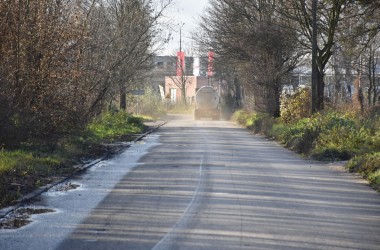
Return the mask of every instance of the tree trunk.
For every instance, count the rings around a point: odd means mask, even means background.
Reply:
[[[316,89],[317,95],[316,106],[316,110],[319,111],[323,110],[324,108],[324,87],[325,89],[324,75],[323,70],[321,71],[318,67],[317,73],[317,77],[318,79]]]
[[[369,79],[368,98],[368,104],[369,106],[377,104],[376,103],[376,61],[374,52],[371,47],[370,51],[369,60]]]
[[[275,104],[273,115],[273,117],[277,118],[280,117],[280,100],[281,90],[281,86],[278,84],[277,83],[274,87]]]
[[[373,105],[376,105],[377,101],[377,96],[378,98],[376,85],[376,81],[374,78],[374,84],[373,99]],[[379,77],[379,81],[377,85],[380,89],[380,79]]]
[[[312,56],[312,77],[311,81],[312,95],[312,102],[311,100],[312,106],[312,113],[316,113],[319,109],[318,100],[318,89],[319,75],[318,77],[319,70],[317,64],[318,51],[317,36],[318,32],[317,19],[316,12],[317,14],[317,0],[313,0],[312,3]]]
[[[242,106],[242,89],[240,85],[239,81],[236,77],[234,80],[235,90],[235,94],[234,98],[235,102],[234,104],[234,108],[238,109],[242,108],[243,104]]]
[[[353,97],[354,108],[361,111],[362,112],[364,111],[363,98],[362,87],[361,89],[360,79],[361,77],[359,73],[354,81],[354,83],[355,91]]]
[[[183,99],[182,101],[185,106],[187,105],[186,94],[186,82],[182,74],[181,79],[181,85],[182,99]]]
[[[120,92],[120,110],[121,110],[125,111],[126,109],[126,89],[124,85],[122,87],[121,85]]]

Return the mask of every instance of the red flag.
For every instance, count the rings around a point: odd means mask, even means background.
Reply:
[[[213,69],[214,57],[214,53],[213,51],[209,51],[208,54],[208,71],[207,75],[209,76],[213,76],[213,72],[214,74]]]
[[[179,76],[182,76],[185,69],[185,53],[181,51],[179,52],[177,52],[177,69],[176,73],[178,73],[175,75]]]

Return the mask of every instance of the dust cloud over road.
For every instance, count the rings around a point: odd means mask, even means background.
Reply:
[[[0,244],[2,249],[86,249],[298,249],[377,249],[380,245],[380,196],[358,178],[330,165],[305,160],[274,142],[251,134],[246,130],[226,121],[193,121],[190,116],[175,116],[171,121],[146,139],[143,144],[133,146],[117,157],[94,168],[76,180],[81,187],[61,195],[44,195],[36,205],[43,205],[58,212],[41,215],[31,224],[18,230],[0,231]]]

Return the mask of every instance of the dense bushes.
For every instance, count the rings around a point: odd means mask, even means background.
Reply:
[[[155,92],[152,87],[149,87],[145,88],[145,93],[142,97],[136,97],[140,99],[138,101],[140,106],[138,112],[153,117],[159,117],[165,114],[166,113],[166,109],[165,104],[162,100],[159,94],[155,93]],[[136,100],[134,100],[135,102],[136,104]]]
[[[353,158],[348,162],[347,167],[350,171],[351,172],[357,172],[359,173],[370,182],[371,185],[377,188],[380,188],[380,152],[376,152],[376,153],[365,154],[363,155],[357,156]]]
[[[374,110],[366,116],[349,112],[326,111],[322,113],[311,115],[310,110],[310,91],[307,89],[303,89],[291,96],[282,97],[282,106],[280,122],[285,125],[281,132],[278,136],[284,144],[293,149],[305,154],[310,155],[314,158],[321,160],[347,160],[354,156],[363,154],[369,152],[375,152],[380,150],[379,144],[380,142],[378,128],[380,124],[378,116]]]
[[[298,152],[308,154],[314,146],[314,143],[320,132],[321,128],[318,123],[318,119],[304,118],[298,121],[290,126],[286,126],[283,131],[279,131],[283,134],[280,135],[283,143],[288,147]]]
[[[370,130],[362,123],[360,119],[356,119],[346,114],[341,114],[333,112],[323,116],[322,122],[322,130],[315,143],[315,148],[312,154],[317,155],[325,153],[327,158],[327,156],[339,158],[346,160],[354,156],[375,150],[374,145],[374,139],[375,131]],[[333,152],[336,152],[336,156],[334,156]]]
[[[30,1],[20,1],[10,0],[0,2],[0,147],[7,149],[17,149],[25,143],[52,147],[63,138],[82,131],[91,120],[102,112],[119,94],[122,103],[125,94],[135,87],[143,84],[142,80],[149,68],[150,60],[154,53],[160,47],[162,35],[157,31],[161,17],[171,1],[167,1],[159,6],[153,6],[152,1],[133,1],[125,0],[108,2],[104,1],[52,1],[48,0]]]
[[[242,125],[250,129],[256,133],[262,133],[267,134],[272,127],[274,122],[274,120],[270,115],[263,113],[250,112],[242,110],[238,110],[233,114],[232,119],[233,120]]]
[[[280,112],[280,118],[282,122],[286,123],[290,123],[295,122],[302,118],[311,117],[311,91],[307,88],[298,90],[294,95],[282,95],[281,99]]]
[[[289,96],[283,101],[290,105],[286,107],[283,106],[281,112],[282,116],[275,121],[267,116],[258,113],[238,110],[232,118],[238,123],[250,129],[256,133],[262,133],[269,137],[277,139],[287,147],[304,155],[319,160],[329,161],[340,160],[350,160],[347,165],[350,171],[359,172],[373,184],[378,187],[380,186],[380,111],[374,110],[364,115],[347,112],[344,113],[330,110],[312,115],[306,111],[306,107],[303,103],[302,99],[307,96],[307,90],[301,90],[301,92],[293,96]]]

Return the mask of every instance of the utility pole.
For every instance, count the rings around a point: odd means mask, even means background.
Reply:
[[[317,69],[318,71],[317,58],[317,28],[317,14],[316,16],[317,10],[317,0],[313,0],[312,5],[312,102],[311,100],[312,106],[312,113],[314,113],[317,111],[318,101],[318,95],[317,90],[318,78]]]

